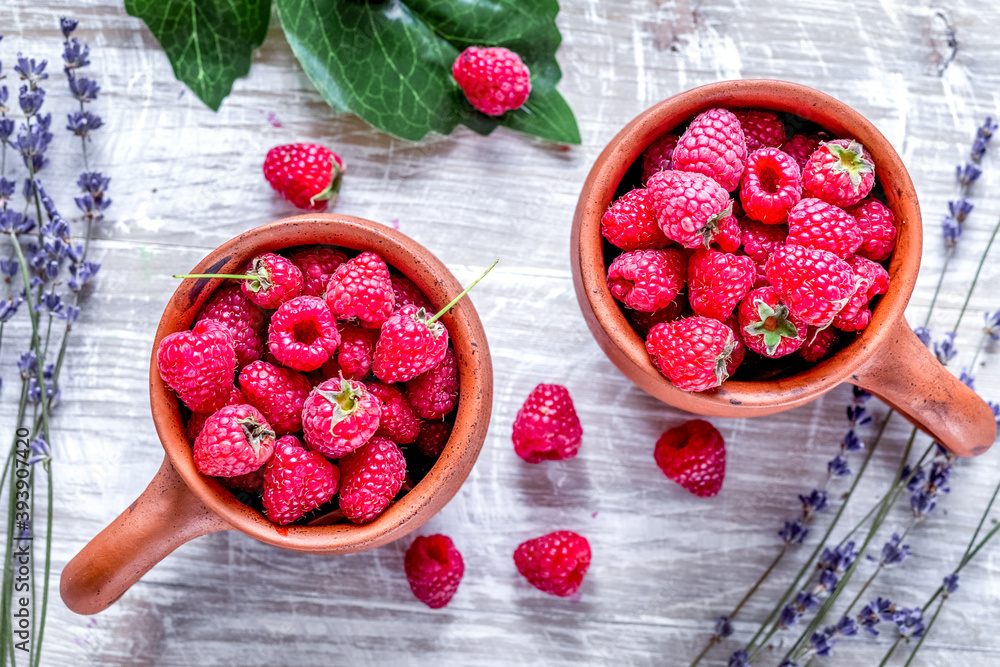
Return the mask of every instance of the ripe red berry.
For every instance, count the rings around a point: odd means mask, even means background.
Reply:
[[[215,291],[199,312],[197,321],[212,320],[222,323],[228,328],[233,339],[238,369],[263,356],[265,344],[264,327],[267,318],[264,312],[244,294],[240,286],[234,285],[221,288]]]
[[[651,249],[625,252],[614,259],[608,270],[607,280],[609,289],[614,297],[630,308],[641,311],[652,312],[668,306],[675,298],[684,285],[687,262],[681,253],[674,249]]]
[[[642,171],[641,182],[646,184],[652,175],[660,171],[672,169],[672,154],[679,140],[679,136],[675,134],[666,134],[650,145],[644,152],[642,156]]]
[[[341,158],[331,151],[319,145],[299,143],[274,147],[267,154],[263,167],[265,177],[274,190],[298,208],[313,210],[323,210],[335,199],[340,187],[341,178],[344,168]]]
[[[879,261],[886,259],[892,254],[896,244],[897,231],[895,225],[894,215],[891,210],[878,200],[869,198],[852,207],[846,211],[856,219],[863,241],[857,251],[858,254],[872,260]]]
[[[429,322],[432,316],[424,310],[413,305],[407,305],[392,313],[383,325],[376,345],[373,366],[375,375],[385,383],[406,382],[434,367],[442,361],[448,349],[448,335],[446,327],[439,321]]]
[[[764,267],[767,278],[789,310],[807,324],[822,328],[830,324],[838,312],[844,307],[856,288],[856,278],[851,266],[831,252],[790,244],[776,250]]]
[[[193,412],[188,419],[185,426],[185,432],[189,440],[193,444],[208,418],[212,416],[214,412]],[[227,399],[223,407],[248,403],[248,402],[238,387],[233,386]]]
[[[380,414],[380,424],[376,436],[387,438],[398,444],[410,444],[416,441],[422,426],[422,422],[415,412],[407,399],[399,390],[392,386],[376,382],[372,382],[367,385],[369,392],[377,397],[381,403]]]
[[[364,445],[377,432],[380,422],[381,404],[378,398],[369,392],[362,382],[331,378],[314,387],[304,402],[302,416],[304,438],[309,447],[331,458],[338,458]]]
[[[741,202],[746,215],[755,220],[768,224],[779,224],[787,218],[789,210],[801,199],[801,174],[798,166],[792,158],[776,148],[765,148],[752,152],[748,158],[740,189]]]
[[[213,412],[225,404],[233,388],[233,378],[236,367],[236,358],[233,339],[227,326],[214,320],[204,320],[195,324],[192,330],[176,332],[165,337],[161,340],[157,350],[157,366],[161,377],[166,384],[177,393],[182,402],[194,412]]]
[[[773,147],[778,148],[785,142],[785,130],[784,125],[775,112],[762,110],[737,110],[733,113],[738,119],[744,134],[748,154],[763,148]]]
[[[742,225],[741,241],[743,252],[753,260],[755,264],[762,267],[773,252],[786,244],[787,228],[783,225],[773,225],[752,221],[744,221]]]
[[[272,316],[269,328],[268,339],[269,350],[280,363],[293,369],[301,371],[310,371],[321,367],[334,352],[340,343],[340,337],[335,320],[322,298],[311,296],[300,296],[283,303]]]
[[[612,244],[626,251],[665,247],[671,243],[662,232],[654,215],[648,190],[640,188],[630,191],[614,202],[604,214],[602,218],[602,234]]]
[[[347,256],[341,251],[321,246],[312,246],[290,253],[289,258],[302,273],[304,282],[303,293],[305,295],[322,297],[333,274],[340,265],[347,261]]]
[[[262,253],[251,260],[246,270],[245,274],[254,278],[241,281],[241,287],[245,295],[258,306],[268,309],[276,309],[284,302],[300,295],[303,287],[303,277],[298,268],[287,258],[271,253]]]
[[[520,574],[525,577],[532,586],[546,593],[562,597],[573,596],[580,588],[591,561],[591,551],[589,543],[583,536],[571,531],[556,531],[537,538],[525,541],[518,546],[514,553],[514,562]]]
[[[788,231],[787,243],[829,251],[842,258],[850,256],[861,245],[863,238],[855,218],[842,209],[815,198],[807,198],[798,202],[788,213]]]
[[[291,369],[273,365],[263,361],[256,361],[245,367],[239,375],[239,383],[247,402],[257,408],[264,416],[276,434],[282,435],[299,431],[302,425],[302,410],[305,400],[312,390],[312,385],[304,375]]]
[[[758,270],[749,256],[725,253],[700,247],[689,260],[687,277],[689,303],[697,315],[725,321],[732,314],[734,309],[752,288]]]
[[[436,366],[407,382],[407,397],[415,412],[424,419],[431,420],[441,419],[452,411],[457,403],[459,392],[459,380],[457,359],[453,350],[449,347],[443,360]]]
[[[356,318],[365,326],[377,328],[384,323],[394,307],[395,299],[388,268],[382,258],[375,253],[366,251],[338,267],[334,273],[327,287],[325,298],[331,312],[340,320]]]
[[[813,363],[817,362],[828,356],[837,339],[839,334],[838,330],[832,327],[820,329],[809,325],[805,341],[798,351],[798,355],[802,358]]]
[[[751,350],[770,358],[777,358],[793,353],[803,345],[807,331],[807,325],[794,315],[789,312],[787,306],[781,302],[777,292],[774,288],[768,286],[751,291],[741,303],[738,314],[738,328],[746,344]]]
[[[796,134],[791,137],[781,146],[781,150],[793,158],[799,166],[800,170],[804,168],[809,158],[816,150],[822,141],[821,137],[817,135],[812,135]]]
[[[823,144],[812,154],[803,169],[803,196],[817,198],[839,207],[846,208],[858,203],[868,195],[874,185],[875,175],[875,166],[868,151],[856,140],[838,139]]]
[[[433,609],[441,608],[447,605],[456,593],[464,572],[464,563],[461,555],[450,538],[444,535],[418,536],[407,550],[404,561],[405,573],[411,589],[417,599]]]
[[[669,322],[680,318],[684,307],[682,303],[685,299],[682,295],[663,308],[649,313],[630,309],[626,309],[626,316],[635,329],[644,336],[651,328],[657,324],[665,322]]]
[[[380,331],[342,323],[338,323],[338,329],[341,338],[339,346],[335,354],[331,356],[324,368],[325,377],[333,377],[340,373],[347,379],[361,380],[368,376],[371,370],[375,346]],[[335,363],[336,369],[332,368]]]
[[[347,519],[356,524],[369,523],[379,516],[391,502],[401,488],[406,475],[406,461],[401,451],[391,440],[376,436],[360,447],[340,459],[342,478],[340,493],[340,508]]]
[[[394,295],[394,311],[406,305],[415,305],[429,311],[432,309],[430,302],[424,294],[413,282],[403,276],[393,275],[390,278]]]
[[[507,111],[520,108],[529,97],[531,90],[530,72],[516,52],[500,47],[478,47],[472,46],[465,49],[454,61],[452,69],[453,76],[473,107],[490,116],[499,116]]]
[[[738,344],[737,337],[729,326],[715,319],[694,316],[656,325],[649,332],[645,344],[654,364],[677,388],[687,391],[703,391],[720,385],[734,371],[740,360],[735,353]]]
[[[552,384],[539,384],[529,395],[518,412],[513,424],[513,441],[515,452],[528,463],[538,463],[544,460],[560,460],[575,457],[582,442],[583,430],[568,390],[563,386]]]
[[[239,491],[254,494],[258,496],[264,492],[264,481],[266,465],[251,472],[246,474],[233,477],[222,477],[216,478],[222,485],[231,490]]]
[[[244,404],[222,408],[207,419],[193,446],[193,457],[197,469],[204,474],[219,477],[234,477],[252,472],[260,468],[271,457],[275,441],[275,434],[262,414],[254,407]]]
[[[879,264],[864,257],[852,256],[845,261],[853,268],[858,280],[858,287],[845,306],[833,320],[833,326],[845,331],[858,331],[864,329],[870,322],[872,314],[868,305],[875,296],[885,293],[889,287],[890,279],[888,272]]]
[[[673,169],[688,172],[696,172],[712,178],[728,193],[737,188],[743,173],[747,150],[745,137],[738,118],[731,112],[725,109],[715,108],[701,113],[692,121],[679,140],[672,156]]]
[[[672,170],[659,172],[651,177],[647,185],[654,213],[661,229],[666,237],[688,248],[708,246],[720,236],[727,225],[737,224],[732,214],[732,204],[728,193],[717,183],[710,178],[701,174]],[[739,231],[735,232],[735,243],[738,248]]]
[[[436,459],[440,455],[448,441],[452,430],[452,425],[447,422],[441,421],[429,421],[424,424],[419,435],[416,443],[419,451],[425,456]]]
[[[286,525],[295,521],[314,509],[328,502],[336,494],[340,478],[340,471],[319,453],[305,449],[295,436],[286,435],[277,441],[273,455],[265,468],[262,502],[267,516],[274,524]]]
[[[665,432],[656,443],[654,455],[657,464],[667,477],[698,497],[713,497],[718,495],[724,481],[726,454],[723,436],[714,426],[703,420],[691,420]]]

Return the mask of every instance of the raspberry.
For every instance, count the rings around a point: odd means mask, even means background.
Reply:
[[[728,193],[717,183],[710,178],[701,174],[682,172],[673,170],[659,172],[650,179],[647,186],[651,199],[653,210],[659,225],[666,237],[688,248],[707,246],[720,234],[720,230],[736,221],[732,216],[732,205]],[[740,232],[736,231],[737,240]]]
[[[675,298],[684,285],[687,262],[679,251],[672,249],[639,250],[622,253],[611,264],[608,270],[607,280],[609,289],[614,297],[630,308],[641,311],[652,312],[668,306]]]
[[[424,424],[416,442],[418,450],[427,457],[436,459],[440,455],[448,441],[452,430],[452,425],[443,421],[431,421]]]
[[[424,294],[413,282],[403,276],[392,275],[390,278],[394,295],[394,310],[398,309],[405,305],[415,305],[424,308],[429,311],[432,309],[430,302]]]
[[[528,98],[531,91],[530,72],[516,53],[501,47],[476,47],[472,46],[465,49],[453,63],[452,72],[456,81],[473,107],[490,116],[500,116],[507,111],[520,108]]]
[[[422,426],[422,422],[417,416],[406,397],[397,389],[389,385],[373,382],[367,385],[368,391],[380,400],[380,424],[376,436],[387,438],[398,444],[409,444],[416,441]]]
[[[734,309],[752,288],[757,272],[756,267],[750,257],[720,252],[715,250],[700,248],[692,256],[688,265],[688,296],[691,307],[697,315],[714,318],[723,321],[731,315]]]
[[[856,219],[863,240],[857,251],[858,254],[872,260],[879,261],[886,259],[891,255],[895,247],[897,234],[893,212],[878,200],[869,198],[846,210]]]
[[[801,176],[799,168],[792,158],[776,148],[764,148],[751,153],[747,160],[746,168],[742,181],[740,192],[741,201],[746,215],[755,220],[769,224],[779,224],[787,218],[789,210],[801,197]]]
[[[193,457],[197,469],[204,474],[217,477],[233,477],[247,474],[260,468],[272,456],[275,435],[263,415],[254,407],[245,404],[221,408],[209,417],[193,445]]]
[[[851,266],[831,252],[794,245],[787,245],[776,250],[765,266],[766,276],[790,311],[808,325],[819,327],[827,327],[844,306],[856,289],[854,272]]]
[[[777,249],[785,245],[787,234],[787,228],[783,225],[771,225],[753,221],[743,221],[742,226],[742,232],[741,241],[743,252],[753,260],[755,264],[762,267],[773,252]]]
[[[312,386],[304,375],[291,369],[276,366],[263,361],[256,361],[244,368],[239,376],[239,383],[247,402],[257,408],[264,416],[276,434],[281,435],[300,431],[302,424],[302,408],[305,400],[312,390]]]
[[[340,459],[342,478],[340,493],[340,508],[347,519],[356,524],[369,523],[381,514],[400,490],[406,475],[406,461],[401,451],[392,441],[376,436],[357,449]]]
[[[579,589],[591,562],[591,550],[587,539],[572,531],[557,531],[526,541],[520,544],[514,553],[514,562],[520,574],[525,577],[532,586],[546,593],[563,597],[573,596]]]
[[[677,388],[687,391],[702,391],[718,386],[728,378],[738,364],[739,358],[734,354],[738,341],[731,328],[718,320],[697,316],[655,325],[649,332],[646,342],[646,347],[654,364]]]
[[[858,278],[858,287],[846,305],[833,320],[833,326],[845,331],[857,331],[865,328],[870,322],[872,314],[867,307],[870,302],[876,295],[883,294],[887,291],[890,280],[888,273],[880,264],[860,256],[851,256],[846,261],[853,269]]]
[[[293,369],[301,371],[311,371],[322,366],[338,347],[340,339],[335,320],[322,298],[310,296],[302,296],[290,300],[281,305],[272,316],[269,328],[268,341],[269,350],[280,363]]]
[[[338,267],[334,273],[327,287],[325,298],[331,312],[340,320],[356,318],[365,326],[376,328],[386,321],[395,304],[395,298],[387,266],[379,255],[366,251]]]
[[[725,474],[726,451],[723,437],[717,429],[706,421],[697,419],[688,421],[663,433],[655,445],[654,455],[655,461],[666,477],[698,497],[715,497],[721,489]]]
[[[853,140],[839,139],[824,143],[810,157],[803,169],[803,196],[819,198],[831,204],[844,208],[852,206],[866,197],[873,187],[875,178],[875,167],[868,152],[861,144]]]
[[[280,195],[298,208],[312,210],[323,210],[335,199],[339,189],[344,166],[340,157],[324,147],[314,144],[292,144],[274,147],[268,153],[262,166],[266,180]]]
[[[817,249],[830,251],[843,259],[852,254],[862,243],[863,237],[855,219],[850,214],[838,207],[814,198],[806,198],[798,202],[788,213],[788,232],[787,243]]]
[[[375,375],[385,383],[406,382],[434,367],[442,361],[448,349],[448,335],[446,327],[439,321],[429,322],[430,317],[424,310],[413,305],[407,305],[392,313],[383,325],[376,345],[373,366]]]
[[[223,477],[217,478],[222,485],[229,489],[259,495],[264,492],[264,481],[266,465],[246,474],[233,477]]]
[[[793,158],[799,166],[800,170],[804,168],[809,158],[816,150],[822,141],[821,137],[817,135],[812,135],[796,134],[791,137],[781,146],[781,150]]]
[[[330,378],[313,388],[303,405],[302,419],[304,438],[309,447],[331,458],[338,458],[364,445],[377,432],[380,422],[381,404],[378,398],[369,392],[362,382]]]
[[[236,358],[233,340],[228,327],[213,320],[205,320],[196,323],[192,330],[176,332],[165,337],[160,342],[157,352],[157,365],[161,377],[166,384],[177,393],[182,402],[194,412],[213,412],[224,405],[233,388],[233,378],[236,367]]]
[[[328,368],[324,364],[324,371],[327,377],[332,377],[341,372],[346,379],[363,379],[368,376],[371,371],[372,361],[376,342],[380,333],[376,330],[368,329],[339,322],[340,344],[335,355],[331,355],[328,365],[332,362],[337,365],[337,369],[330,368],[331,372],[327,372]]]
[[[302,273],[304,282],[303,289],[303,295],[322,297],[333,274],[340,265],[347,261],[347,257],[343,252],[320,246],[313,246],[290,253],[289,258]]]
[[[298,268],[288,259],[272,253],[264,253],[253,258],[248,265],[245,274],[254,278],[247,280],[241,280],[241,287],[244,293],[252,302],[265,309],[276,309],[284,302],[301,294],[303,286],[303,277]]]
[[[738,326],[737,316],[735,314],[723,322],[733,332],[734,338],[734,346],[726,365],[726,371],[728,376],[732,376],[745,359],[747,348],[742,336],[737,332]]]
[[[212,294],[199,313],[197,321],[212,320],[222,323],[228,328],[233,339],[238,369],[262,357],[264,353],[264,338],[263,331],[267,318],[265,313],[244,294],[240,286],[234,285],[221,288]]]
[[[798,351],[798,355],[805,360],[812,362],[817,362],[826,357],[832,348],[838,337],[838,333],[836,329],[832,328],[817,329],[816,327],[810,326],[805,337],[805,341]]]
[[[193,412],[188,419],[185,426],[185,433],[192,444],[196,439],[208,418],[214,413],[212,412]],[[227,399],[223,407],[248,403],[248,402],[238,387],[233,386]]]
[[[406,578],[415,597],[432,609],[442,608],[450,602],[457,590],[464,573],[464,564],[461,554],[455,547],[451,539],[444,535],[418,536],[407,550],[404,562]]]
[[[725,109],[716,108],[700,113],[690,124],[679,140],[672,156],[674,169],[687,172],[696,172],[714,179],[725,191],[730,192],[736,189],[742,176],[747,152],[746,140],[738,118],[731,112]]]
[[[644,335],[654,326],[659,323],[668,322],[678,319],[682,315],[684,297],[680,296],[665,307],[656,311],[649,313],[630,309],[626,309],[626,316],[635,329]]]
[[[756,110],[738,110],[733,113],[738,119],[744,134],[747,152],[750,153],[759,149],[771,147],[776,148],[781,146],[785,140],[785,130],[784,125],[775,112]]]
[[[407,397],[415,412],[424,419],[433,420],[442,418],[453,410],[457,402],[459,393],[459,381],[457,359],[453,350],[449,348],[443,360],[436,366],[409,381],[407,385]]]
[[[741,303],[738,314],[738,328],[747,347],[758,353],[771,358],[777,358],[793,353],[802,346],[807,332],[807,325],[789,312],[787,306],[781,302],[776,290],[769,286],[753,290]]]
[[[641,188],[632,190],[614,202],[602,217],[602,234],[612,244],[624,250],[634,250],[666,247],[671,241],[665,237],[658,224],[651,205],[651,199],[648,190]]]
[[[675,134],[667,134],[657,140],[646,149],[642,156],[642,173],[641,182],[646,183],[651,176],[660,171],[672,169],[672,155],[680,137]]]
[[[575,457],[581,444],[583,431],[568,390],[563,386],[552,384],[539,384],[529,395],[517,414],[513,424],[513,443],[516,454],[529,463],[538,463],[544,460],[560,460]]]
[[[286,435],[277,441],[272,458],[265,467],[264,486],[262,501],[267,517],[277,525],[286,525],[295,521],[314,509],[328,502],[337,491],[341,472],[318,452],[306,450],[295,436]]]

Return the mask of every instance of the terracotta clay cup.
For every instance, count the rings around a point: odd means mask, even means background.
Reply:
[[[454,496],[474,465],[486,435],[492,405],[492,365],[483,327],[470,299],[464,298],[443,317],[458,361],[461,388],[453,431],[440,457],[424,478],[373,522],[365,525],[278,526],[239,501],[217,481],[196,471],[177,396],[160,379],[154,355],[162,337],[190,328],[203,303],[223,279],[189,279],[182,281],[166,307],[152,345],[150,396],[153,422],[166,454],[158,473],[140,497],[94,539],[63,570],[60,589],[65,604],[76,613],[91,614],[107,608],[155,564],[188,540],[216,531],[237,530],[268,544],[305,553],[339,554],[367,550],[393,541],[420,527]],[[289,218],[248,231],[211,252],[191,273],[230,273],[242,271],[250,258],[260,253],[299,245],[326,244],[377,252],[390,264],[413,281],[439,309],[462,291],[462,287],[445,266],[426,249],[397,231],[370,221],[343,215],[312,214]]]
[[[904,318],[904,310],[916,282],[922,246],[921,218],[914,186],[901,160],[884,136],[865,118],[839,100],[799,84],[771,80],[725,81],[699,87],[667,99],[636,117],[607,146],[595,162],[580,195],[572,230],[571,257],[576,293],[589,328],[610,360],[643,390],[668,404],[701,415],[727,417],[761,416],[793,408],[814,399],[843,382],[850,382],[875,394],[954,453],[965,457],[984,453],[996,438],[996,421],[987,404],[943,367],[917,338]],[[607,287],[601,221],[629,167],[655,139],[688,121],[702,111],[714,107],[767,109],[795,114],[822,127],[836,137],[856,138],[871,152],[888,207],[892,209],[899,228],[898,243],[889,267],[891,287],[874,309],[871,324],[841,350],[820,363],[788,377],[764,381],[726,381],[718,388],[697,394],[675,388],[652,364],[642,338],[634,331]]]

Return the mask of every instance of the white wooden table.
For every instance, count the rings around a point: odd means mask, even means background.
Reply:
[[[922,273],[908,312],[912,322],[924,317],[943,257],[938,224],[954,191],[954,165],[963,160],[977,124],[1000,111],[1000,4],[890,0],[744,2],[737,0],[563,0],[562,90],[580,121],[584,145],[567,151],[502,130],[485,139],[465,130],[412,145],[372,130],[357,118],[332,114],[300,70],[275,22],[250,74],[215,114],[176,81],[154,37],[113,0],[91,0],[51,8],[35,0],[8,0],[0,11],[0,55],[8,73],[17,50],[50,61],[49,100],[59,130],[46,183],[71,185],[81,167],[78,144],[67,141],[58,120],[72,108],[59,69],[58,16],[77,16],[102,92],[95,109],[108,123],[93,142],[92,165],[110,175],[113,205],[91,248],[102,269],[71,342],[54,441],[56,496],[51,600],[44,665],[686,665],[704,642],[716,616],[729,610],[777,551],[780,522],[798,512],[796,495],[819,484],[844,432],[847,385],[800,409],[760,420],[713,420],[727,439],[729,459],[725,488],[715,500],[696,499],[665,479],[651,459],[657,435],[686,417],[635,389],[603,356],[580,316],[569,273],[569,228],[578,192],[594,157],[623,124],[656,101],[696,85],[727,78],[782,78],[817,87],[854,106],[883,131],[906,161],[923,206],[926,234]],[[207,251],[237,233],[295,212],[274,196],[259,174],[263,154],[272,145],[303,140],[323,142],[343,155],[349,167],[337,211],[392,223],[434,252],[465,281],[499,255],[502,263],[472,297],[486,326],[496,371],[495,418],[479,462],[458,496],[422,530],[450,534],[466,559],[466,577],[449,607],[433,612],[411,597],[401,566],[408,540],[343,558],[304,555],[271,548],[233,531],[209,535],[177,549],[109,610],[93,618],[71,614],[55,594],[63,565],[144,489],[164,455],[152,428],[146,388],[150,343],[162,309],[177,284],[169,275],[191,268]],[[996,480],[999,450],[957,466],[951,496],[908,539],[916,555],[901,568],[887,572],[870,591],[920,605],[956,563]],[[1000,549],[994,548],[964,572],[961,585],[915,665],[1000,666]],[[568,385],[584,425],[585,443],[575,460],[532,466],[515,457],[509,437],[513,416],[532,387],[542,381]],[[579,600],[560,600],[535,591],[516,572],[510,556],[519,541],[556,529],[574,529],[590,539],[594,560]],[[1000,155],[990,155],[974,192],[975,205],[931,324],[939,335],[954,324],[974,268],[1000,210]],[[851,526],[887,484],[910,428],[895,420],[842,524]],[[985,310],[1000,308],[997,247],[959,331],[955,372],[970,361]],[[0,433],[12,429],[18,340],[26,340],[24,317],[3,338]],[[778,577],[740,614],[735,637],[703,664],[723,664],[739,638],[748,639],[788,579]],[[875,665],[894,633],[843,642],[825,665]],[[984,396],[1000,399],[1000,365],[992,349],[981,357],[978,386]],[[908,512],[899,507],[889,522],[903,526]],[[67,214],[73,203],[65,193],[56,201]],[[949,65],[948,29],[958,41]]]

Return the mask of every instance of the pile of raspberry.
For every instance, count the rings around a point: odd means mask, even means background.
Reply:
[[[763,379],[793,373],[825,358],[871,322],[873,300],[889,288],[888,262],[895,247],[897,232],[892,211],[874,194],[875,166],[868,151],[853,138],[831,138],[817,128],[812,133],[803,119],[770,111],[712,108],[696,116],[681,133],[666,134],[649,146],[633,168],[645,185],[624,193],[603,215],[602,228],[608,261],[607,285],[644,341],[653,363],[679,390],[702,391],[721,385],[743,363],[746,379]],[[800,132],[788,132],[785,121]]]
[[[411,281],[391,270],[379,254],[322,246],[308,246],[255,256],[246,267],[246,279],[228,281],[209,297],[191,329],[164,337],[156,353],[160,375],[190,411],[185,424],[197,470],[216,479],[276,524],[352,522],[359,524],[373,521],[400,495],[417,483],[441,453],[450,435],[459,392],[457,360],[444,325],[436,320],[428,299]]]

